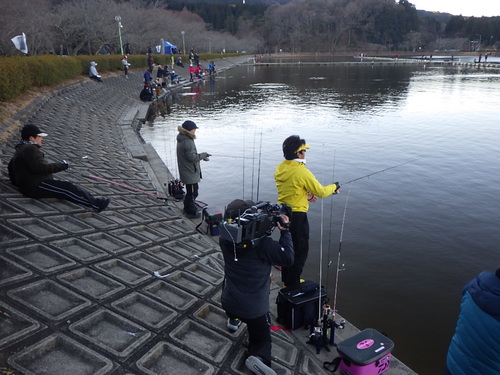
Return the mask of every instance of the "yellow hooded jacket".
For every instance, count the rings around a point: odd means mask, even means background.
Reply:
[[[324,186],[320,184],[312,173],[308,170],[303,162],[292,160],[285,160],[277,166],[274,175],[278,192],[278,203],[284,203],[291,206],[293,212],[307,212],[309,207],[307,193],[309,192],[320,198],[324,198],[333,194],[339,187],[335,184]]]

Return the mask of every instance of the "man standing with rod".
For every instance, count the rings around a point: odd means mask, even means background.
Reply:
[[[324,198],[333,194],[338,194],[340,186],[338,182],[325,186],[321,185],[312,173],[306,167],[305,152],[311,147],[297,135],[293,135],[284,140],[282,148],[285,160],[280,163],[277,167],[274,175],[278,192],[278,203],[283,203],[291,206],[292,212],[290,230],[293,242],[295,254],[295,262],[291,267],[282,267],[282,280],[287,288],[300,284],[300,277],[308,255],[309,247],[309,225],[307,216],[307,212],[309,207],[309,202],[317,202],[317,197]]]
[[[194,140],[196,139],[195,133],[198,128],[196,124],[190,120],[186,120],[182,125],[178,127],[179,134],[177,136],[177,157],[179,173],[181,182],[186,185],[186,194],[184,200],[184,213],[187,217],[192,219],[200,216],[195,205],[195,200],[198,195],[199,183],[202,177],[200,164],[200,160],[208,161],[209,153],[203,152],[198,154]]]

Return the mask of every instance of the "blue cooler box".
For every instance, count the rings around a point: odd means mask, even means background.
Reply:
[[[394,344],[390,339],[373,329],[368,328],[349,338],[341,342],[337,346],[337,350],[340,355],[341,359],[339,366],[339,372],[343,375],[374,375],[381,374],[389,369],[389,363]]]

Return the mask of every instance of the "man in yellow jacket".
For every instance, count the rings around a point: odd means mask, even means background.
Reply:
[[[307,213],[309,206],[309,202],[316,202],[317,197],[324,198],[330,195],[339,193],[339,182],[325,186],[321,185],[313,174],[306,167],[306,162],[305,158],[306,152],[310,147],[307,145],[305,140],[296,135],[292,135],[283,142],[283,152],[285,160],[278,165],[274,175],[278,192],[278,203],[283,203],[291,206],[292,210],[291,223],[290,230],[294,247],[295,255],[295,261],[293,265],[289,267],[283,267],[282,272],[282,280],[287,287],[298,285],[300,282],[300,277],[308,255],[309,245],[309,225],[307,217]]]

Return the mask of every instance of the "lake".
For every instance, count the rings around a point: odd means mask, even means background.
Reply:
[[[338,181],[342,184],[370,174],[341,188],[341,194],[310,204],[309,219],[311,229],[310,252],[303,278],[319,281],[326,286],[329,296],[333,297],[339,254],[340,267],[336,307],[339,313],[360,329],[373,328],[388,335],[395,344],[394,355],[420,374],[439,375],[443,372],[447,348],[458,317],[462,285],[483,270],[495,271],[500,265],[500,198],[500,74],[496,69],[416,64],[337,64],[326,65],[249,65],[232,69],[174,95],[171,114],[144,126],[141,133],[144,139],[152,144],[174,175],[178,176],[175,154],[177,128],[186,118],[195,121],[199,127],[196,134],[198,151],[214,154],[208,162],[202,162],[203,177],[198,199],[221,210],[235,198],[276,201],[277,194],[273,176],[275,167],[283,160],[282,141],[290,135],[299,134],[311,147],[307,154],[307,166],[323,185]]]

